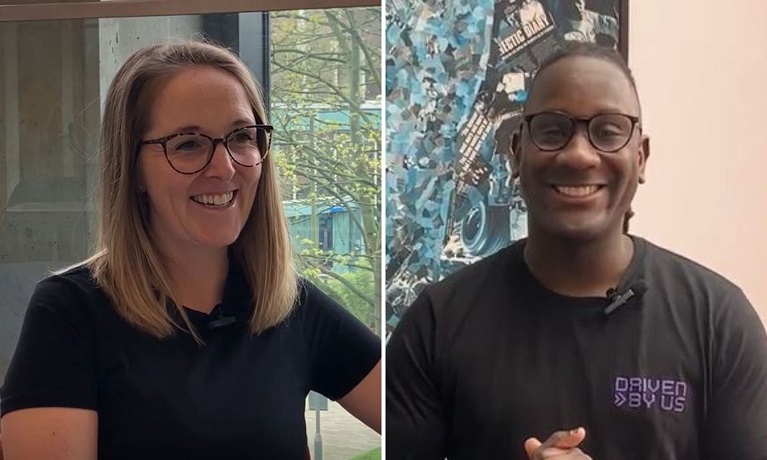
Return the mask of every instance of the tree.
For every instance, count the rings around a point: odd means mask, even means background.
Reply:
[[[310,230],[298,241],[304,274],[380,333],[381,303],[380,185],[381,35],[381,8],[359,8],[340,10],[278,12],[272,14],[272,70],[271,77],[272,122],[275,126],[274,148],[285,184],[286,198],[309,207]],[[319,234],[320,221],[323,211],[341,206],[350,222],[348,236],[358,235],[360,243],[356,247],[351,243],[343,250],[324,246]]]

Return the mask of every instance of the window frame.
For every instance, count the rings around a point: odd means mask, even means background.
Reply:
[[[197,15],[217,13],[233,13],[262,12],[309,9],[326,9],[382,6],[380,0],[261,0],[257,2],[250,0],[218,0],[214,2],[207,0],[110,0],[99,2],[64,2],[0,5],[0,23],[9,22],[79,19],[120,18],[152,16]]]

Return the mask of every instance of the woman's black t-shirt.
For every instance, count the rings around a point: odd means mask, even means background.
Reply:
[[[40,281],[31,299],[16,350],[1,391],[3,415],[19,409],[42,407],[65,407],[91,409],[98,412],[98,455],[101,460],[125,459],[214,458],[239,459],[261,458],[304,459],[307,442],[304,413],[306,395],[311,389],[335,400],[345,395],[361,381],[380,359],[380,340],[349,313],[307,281],[301,281],[300,300],[287,320],[254,337],[247,332],[247,324],[251,311],[250,290],[239,268],[231,265],[222,302],[210,315],[186,310],[206,344],[200,346],[189,333],[180,331],[169,338],[158,339],[132,326],[119,316],[107,296],[92,278],[89,269],[82,267]],[[214,321],[222,317],[236,321]]]

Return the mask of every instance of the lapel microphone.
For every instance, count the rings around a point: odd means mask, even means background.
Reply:
[[[641,297],[648,289],[647,283],[643,280],[639,280],[622,292],[618,292],[614,289],[608,290],[607,295],[608,299],[610,302],[606,308],[601,312],[606,316],[612,314],[615,310],[624,305],[630,300],[635,297]]]
[[[223,306],[220,304],[215,307],[216,312],[217,310],[216,319],[211,320],[207,324],[207,328],[210,330],[221,328],[236,323],[237,321],[236,316],[226,315],[222,312]]]

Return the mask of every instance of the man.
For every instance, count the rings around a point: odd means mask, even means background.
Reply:
[[[767,337],[758,316],[739,288],[709,270],[623,230],[638,184],[643,183],[650,150],[649,138],[643,134],[640,106],[631,72],[616,52],[587,43],[571,43],[541,66],[532,83],[522,125],[512,139],[514,175],[518,177],[528,211],[528,237],[426,289],[402,317],[387,346],[387,459],[521,459],[672,460],[725,459],[754,460],[767,458]]]

